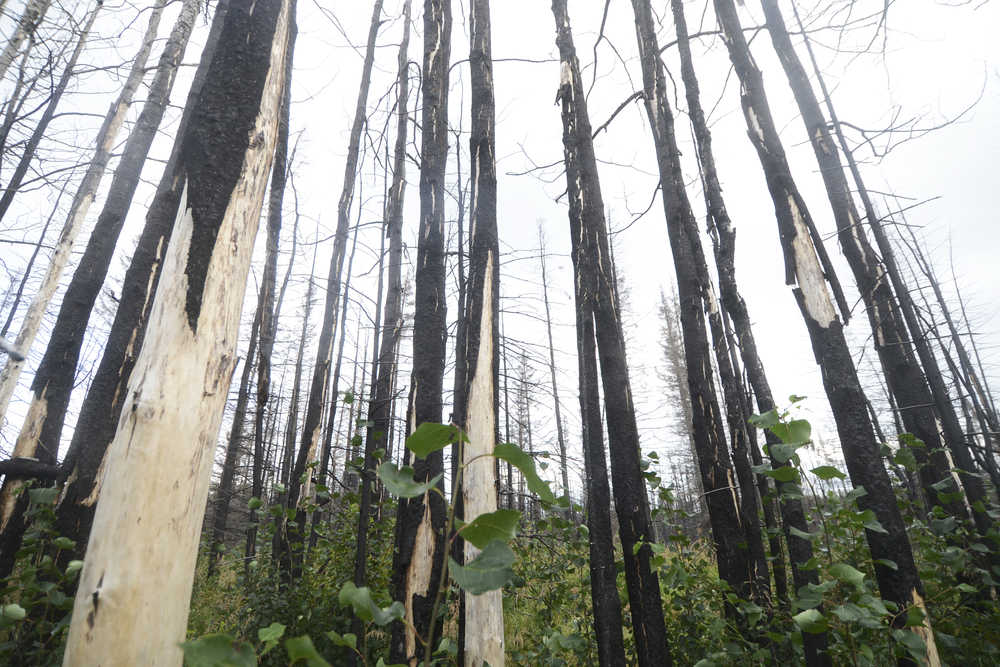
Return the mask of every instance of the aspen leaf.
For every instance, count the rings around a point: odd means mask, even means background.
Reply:
[[[425,458],[430,454],[440,450],[460,438],[467,440],[457,427],[451,425],[426,422],[419,425],[413,433],[406,438],[406,447],[412,451],[418,458]]]
[[[490,542],[497,540],[508,542],[516,536],[516,531],[521,512],[514,510],[496,510],[498,511],[480,515],[463,527],[460,532],[462,538],[481,549],[485,548]]]

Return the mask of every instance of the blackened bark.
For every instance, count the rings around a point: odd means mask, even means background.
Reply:
[[[811,240],[810,216],[793,180],[767,101],[761,75],[750,53],[732,0],[714,0],[715,8],[735,70],[741,82],[741,100],[751,140],[758,154],[774,204],[786,262],[786,281],[790,284],[805,321],[833,413],[851,480],[855,487],[864,487],[867,493],[857,501],[859,508],[874,512],[885,531],[865,530],[882,596],[903,608],[913,604],[922,605],[923,593],[908,537],[867,413],[866,401],[843,331],[825,286],[816,249]],[[901,614],[892,620],[895,628],[905,625]],[[885,560],[895,561],[896,569],[883,565]]]
[[[289,509],[295,509],[308,493],[312,485],[309,477],[302,481],[307,466],[315,457],[320,444],[323,411],[326,404],[330,375],[330,367],[341,294],[341,283],[349,231],[349,220],[355,187],[362,130],[367,117],[367,103],[376,39],[381,22],[382,0],[375,0],[362,70],[361,82],[349,141],[344,180],[338,206],[338,221],[327,280],[323,320],[320,330],[316,358],[305,413],[301,443],[290,476],[286,504]],[[280,562],[297,570],[298,558],[291,558],[289,542],[300,540],[305,527],[300,524],[297,531],[291,525],[277,532],[276,536],[288,535],[288,540],[276,543]]]
[[[127,394],[127,385],[143,342],[154,295],[161,275],[162,263],[171,235],[184,182],[176,173],[181,154],[181,144],[176,141],[146,218],[145,225],[124,278],[118,307],[102,358],[80,410],[72,440],[62,467],[63,494],[56,511],[56,528],[59,533],[76,541],[77,547],[72,555],[66,550],[66,558],[81,558],[90,530],[99,482],[98,475],[116,428]],[[217,6],[199,66],[192,82],[178,130],[179,137],[191,122],[193,111],[218,44],[230,0],[222,0]]]
[[[442,418],[443,375],[446,345],[446,309],[444,227],[444,194],[448,148],[448,104],[452,17],[451,0],[424,0],[422,142],[420,180],[420,220],[415,283],[415,306],[413,330],[413,368],[411,380],[411,407],[407,424],[412,429],[425,422],[439,423]],[[393,574],[393,599],[403,599],[410,622],[425,640],[436,646],[439,637],[428,637],[431,611],[438,587],[443,558],[445,505],[439,494],[425,494],[424,498],[414,498],[401,506],[397,518],[400,528],[395,546],[399,563]],[[390,657],[397,662],[411,657],[416,649],[412,636],[398,624],[393,631]],[[439,451],[414,462],[415,480],[424,481],[444,472],[443,452]],[[415,555],[415,544],[420,530],[426,532],[431,548],[430,562],[421,554]],[[427,584],[418,590],[415,585],[423,582]]]
[[[591,126],[565,0],[552,0],[561,64],[561,80],[557,99],[562,107],[564,153],[570,208],[569,217],[574,259],[574,272],[584,317],[592,320],[597,343],[608,428],[612,479],[637,656],[639,665],[669,665],[670,661],[658,578],[651,565],[653,533],[645,481],[642,475],[638,435],[625,355],[624,340],[614,277],[609,267],[610,251]]]
[[[943,449],[933,410],[930,391],[907,335],[885,268],[870,244],[855,206],[837,148],[807,75],[794,49],[776,0],[762,0],[768,31],[798,105],[804,125],[818,162],[838,230],[841,247],[855,277],[873,332],[873,343],[881,361],[889,390],[895,397],[904,427],[926,445],[910,448],[919,464],[918,470],[927,501],[960,520],[968,520],[969,516],[964,504],[954,495],[958,488],[951,475],[949,463]],[[943,485],[943,495],[937,492],[935,485]]]
[[[540,225],[539,230],[539,247],[544,306],[549,356],[549,367],[557,434],[557,442],[559,449],[561,478],[563,490],[567,500],[571,502],[568,477],[567,448],[564,434],[556,372],[556,368],[552,330],[552,319],[548,291],[546,264],[546,251],[543,232]]]
[[[741,545],[746,538],[745,516],[740,508],[722,417],[715,391],[708,338],[703,315],[703,299],[707,286],[698,270],[698,250],[697,225],[684,186],[674,132],[672,113],[666,98],[666,79],[660,61],[651,8],[647,0],[633,0],[637,38],[643,72],[644,101],[653,136],[660,177],[666,222],[677,279],[680,315],[693,419],[692,433],[714,540],[720,577],[741,597],[750,598],[750,582],[755,580],[755,562]]]
[[[683,4],[680,0],[671,0],[689,114],[693,125],[704,185],[708,216],[711,229],[722,303],[733,324],[744,366],[760,412],[764,413],[776,408],[763,365],[758,354],[747,307],[739,291],[735,271],[735,232],[723,197],[712,146],[712,139],[701,103],[699,86],[693,65]],[[777,489],[785,536],[788,545],[793,578],[796,590],[808,584],[818,584],[818,576],[815,570],[800,567],[813,557],[812,543],[807,539],[794,536],[789,532],[792,527],[806,534],[809,530],[797,485],[790,482],[777,482]],[[803,636],[807,665],[823,665],[831,663],[825,651],[827,642],[825,633],[818,634],[808,633]],[[785,571],[777,566],[782,558],[780,546],[771,542],[771,552],[774,557],[774,572],[779,599]],[[760,476],[764,483],[760,488],[761,497],[768,511],[766,476]],[[768,445],[779,443],[777,437],[768,432],[765,436]],[[754,443],[752,450],[757,465],[761,462]],[[776,469],[788,463],[781,464],[772,457],[771,464]]]

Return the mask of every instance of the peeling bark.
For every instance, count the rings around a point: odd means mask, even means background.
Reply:
[[[234,360],[236,336],[252,248],[274,150],[284,80],[289,4],[232,0],[205,82],[205,92],[195,105],[190,123],[177,141],[182,147],[175,174],[183,184],[174,237],[165,257],[163,275],[154,300],[147,340],[128,386],[126,410],[109,451],[108,469],[89,542],[65,652],[65,664],[178,664],[181,660],[180,642],[185,636],[191,587],[215,443]],[[226,243],[195,244],[206,238],[226,238]]]

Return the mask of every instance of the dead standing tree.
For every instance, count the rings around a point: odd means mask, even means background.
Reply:
[[[731,59],[741,84],[741,101],[750,139],[756,150],[774,203],[786,268],[786,277],[804,319],[831,406],[852,483],[857,487],[863,486],[867,493],[856,501],[862,510],[872,510],[881,526],[879,530],[865,529],[881,594],[904,609],[914,604],[926,613],[922,586],[909,541],[867,412],[867,404],[843,330],[827,288],[827,281],[833,277],[829,271],[824,272],[810,215],[793,179],[767,100],[762,76],[751,55],[733,0],[714,0],[715,9]],[[913,628],[926,643],[929,656],[937,655],[928,617],[924,624]],[[893,618],[894,627],[905,627],[905,613]],[[893,561],[898,567],[887,567],[885,561]]]
[[[234,360],[236,336],[254,241],[276,141],[284,78],[290,3],[232,0],[202,91],[185,131],[177,140],[182,146],[174,177],[183,183],[183,194],[175,210],[177,223],[154,301],[147,343],[141,352],[127,392],[125,415],[110,449],[107,471],[81,576],[65,653],[66,664],[179,664],[186,629],[191,588],[215,445]]]
[[[562,108],[564,159],[567,177],[570,227],[578,305],[584,320],[584,334],[596,339],[607,418],[612,479],[638,661],[640,665],[669,665],[670,661],[658,578],[651,568],[653,533],[645,481],[642,475],[637,427],[628,374],[616,287],[610,267],[610,254],[603,203],[588,111],[565,0],[552,0],[561,64],[561,77],[557,99]]]

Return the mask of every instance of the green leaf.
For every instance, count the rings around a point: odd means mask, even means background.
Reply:
[[[829,568],[830,574],[838,580],[845,583],[858,587],[862,584],[865,574],[847,563],[837,563]]]
[[[810,471],[820,479],[822,480],[839,479],[845,479],[846,475],[835,467],[831,466],[818,466],[820,467],[814,468]]]
[[[779,423],[771,427],[771,431],[781,439],[783,443],[799,445],[809,443],[811,435],[811,426],[807,420],[792,420],[786,423]]]
[[[782,464],[788,463],[794,455],[796,450],[799,445],[793,444],[774,443],[767,445],[768,453],[777,463]]]
[[[19,621],[24,619],[26,615],[26,610],[16,603],[13,603],[2,606],[2,616],[7,619],[14,621]]]
[[[382,609],[373,601],[370,591],[367,587],[358,588],[351,582],[346,582],[339,592],[338,599],[340,606],[351,606],[355,614],[364,622],[374,622],[379,626],[383,626],[395,620],[402,618],[404,614],[404,607],[399,601],[393,602],[389,607]]]
[[[925,658],[926,654],[926,647],[923,640],[916,632],[898,629],[893,629],[892,632],[894,639],[904,646],[911,655],[919,659]]]
[[[788,527],[790,535],[797,537],[801,539],[811,540],[818,536],[818,533],[812,533],[803,531],[793,526]]]
[[[461,436],[463,440],[467,440],[457,427],[451,425],[426,422],[419,425],[415,431],[406,439],[406,447],[412,451],[418,458],[424,458],[430,454],[440,450],[455,441]]]
[[[905,470],[912,472],[917,470],[918,464],[915,456],[909,448],[905,447],[901,447],[893,458],[893,462],[904,467]]]
[[[899,568],[897,563],[890,559],[877,559],[873,561],[876,565],[881,565],[890,569],[897,572]]]
[[[263,501],[259,498],[253,497],[248,500],[248,509],[252,511],[259,509],[263,506]]]
[[[779,423],[780,418],[776,410],[773,409],[760,415],[751,416],[748,421],[752,424],[763,429],[769,429]]]
[[[499,589],[511,581],[514,575],[511,565],[515,562],[515,556],[512,550],[504,542],[495,541],[488,544],[477,557],[464,566],[460,565],[453,559],[449,558],[449,572],[452,578],[464,591],[472,595],[479,595],[486,592]]]
[[[76,544],[75,541],[67,537],[61,536],[53,540],[52,544],[57,548],[65,550],[74,548]]]
[[[65,572],[65,574],[69,575],[74,573],[82,569],[83,565],[83,560],[71,560],[67,565]]]
[[[923,610],[915,604],[907,609],[905,625],[907,627],[914,627],[922,625],[926,616]]]
[[[341,635],[333,631],[328,631],[326,635],[334,645],[339,646],[347,647],[352,649],[356,649],[357,643],[357,638],[355,634],[347,633]]]
[[[409,466],[397,467],[395,463],[387,462],[378,465],[377,474],[387,490],[394,496],[409,498],[420,496],[436,486],[443,476],[439,474],[426,482],[420,483],[414,480],[414,469]]]
[[[497,540],[508,542],[516,537],[516,531],[521,512],[514,510],[499,510],[494,512],[479,515],[461,529],[460,534],[464,539],[480,549],[485,548],[490,542]]]
[[[865,510],[859,513],[859,517],[862,521],[863,527],[874,532],[885,534],[888,534],[888,532],[877,519],[875,514],[871,509]]]
[[[33,488],[28,490],[28,493],[30,504],[34,505],[53,504],[57,497],[59,490],[57,487],[45,487],[41,488]]]
[[[764,473],[767,476],[771,477],[777,481],[782,482],[793,482],[798,480],[798,473],[796,469],[786,465],[774,470],[768,471]]]
[[[286,625],[276,622],[274,622],[267,627],[258,629],[258,639],[263,645],[263,650],[261,655],[265,655],[273,649],[278,644],[278,640],[283,636],[286,629]]]
[[[332,667],[317,651],[310,637],[306,636],[288,639],[285,643],[285,647],[291,666],[300,661],[304,661],[307,667]]]
[[[496,446],[493,453],[495,457],[508,462],[519,470],[524,477],[529,490],[537,495],[543,502],[554,503],[555,497],[547,482],[541,479],[536,472],[533,458],[522,450],[518,446],[511,443],[504,443]]]
[[[255,667],[257,663],[257,657],[252,645],[246,642],[239,641],[228,635],[220,634],[210,634],[191,641],[180,643],[186,667]]]
[[[844,622],[856,622],[867,616],[867,611],[853,603],[848,602],[844,604],[831,609],[831,613]]]
[[[819,611],[815,609],[807,609],[793,616],[793,619],[800,629],[804,632],[812,634],[817,634],[825,632],[827,628],[827,621]]]

